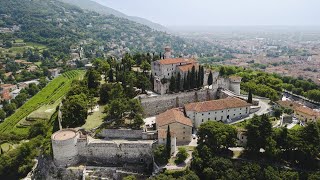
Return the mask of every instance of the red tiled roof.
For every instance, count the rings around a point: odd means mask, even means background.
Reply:
[[[243,100],[237,98],[231,97],[233,98],[229,98],[216,100],[201,102],[186,104],[185,107],[186,111],[205,112],[219,110],[227,109],[231,108],[235,108],[246,107],[250,106],[250,104]]]
[[[169,58],[167,59],[159,60],[159,63],[163,65],[173,64],[184,63],[192,63],[197,62],[193,59],[189,59],[179,58]]]
[[[186,72],[190,70],[191,72],[192,67],[195,66],[195,69],[198,70],[199,68],[199,67],[196,63],[193,63],[189,64],[178,66],[179,70],[183,71],[181,72]]]
[[[192,122],[189,118],[188,118],[184,116],[183,112],[182,112],[178,109],[174,108],[174,109],[167,110],[166,112],[162,113],[157,116],[156,117],[156,123],[159,127],[173,123],[180,123],[185,125],[193,127]]]
[[[5,100],[10,100],[11,98],[9,90],[4,90],[2,93],[2,98]]]
[[[311,116],[316,116],[319,114],[317,112],[310,108],[302,106],[295,108],[295,111],[305,114]]]

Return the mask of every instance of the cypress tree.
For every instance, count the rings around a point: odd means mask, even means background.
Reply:
[[[187,90],[190,90],[191,86],[191,75],[190,71],[188,71],[187,78]]]
[[[184,74],[183,83],[183,89],[184,91],[187,90],[187,78],[186,74]]]
[[[170,158],[171,156],[171,136],[170,131],[170,127],[168,124],[167,132],[166,147],[167,154],[167,158]]]
[[[176,80],[174,76],[172,76],[170,80],[169,89],[170,92],[174,92],[176,89]]]
[[[113,82],[114,81],[113,74],[113,70],[114,69],[110,68],[108,76],[109,78],[109,82]]]
[[[195,80],[196,81],[195,77],[196,79],[195,75],[196,77],[195,72],[196,74],[195,69],[195,67],[193,66],[191,71],[190,86],[191,89],[195,88],[196,84]]]
[[[199,78],[199,74],[198,71],[195,71],[195,88],[198,88],[200,84]]]
[[[247,102],[250,103],[252,103],[252,91],[253,90],[249,89],[248,98]]]
[[[200,66],[201,73],[200,76],[200,86],[201,88],[204,84],[204,67],[202,66]]]
[[[210,73],[208,77],[208,83],[207,81],[208,86],[211,86],[213,83],[213,76],[211,70]]]
[[[154,87],[154,78],[152,74],[150,76],[150,81],[152,89],[153,91]]]
[[[179,71],[177,76],[176,83],[176,90],[178,93],[181,89],[181,75]]]

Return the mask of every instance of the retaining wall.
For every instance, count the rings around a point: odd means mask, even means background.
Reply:
[[[186,104],[194,102],[206,101],[209,100],[216,99],[217,91],[216,87],[215,89],[211,89],[195,91],[186,92],[173,94],[168,94],[156,97],[148,98],[142,98],[140,99],[142,107],[143,107],[145,116],[150,117],[150,116],[154,116],[156,115],[172,108],[179,107],[183,107],[185,103]]]

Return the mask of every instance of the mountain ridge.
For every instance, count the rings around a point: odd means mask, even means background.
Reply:
[[[168,29],[162,25],[153,22],[144,18],[134,16],[130,16],[123,13],[119,11],[101,4],[98,2],[90,0],[59,0],[59,1],[73,5],[74,5],[83,9],[97,12],[97,13],[105,15],[113,15],[117,17],[124,18],[135,22],[140,24],[145,25],[155,30],[162,31],[168,31]]]

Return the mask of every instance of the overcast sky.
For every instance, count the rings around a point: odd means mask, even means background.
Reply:
[[[267,25],[305,25],[320,26],[320,0],[94,0],[107,6],[120,11],[128,15],[142,17],[167,26],[221,26],[238,26]]]

